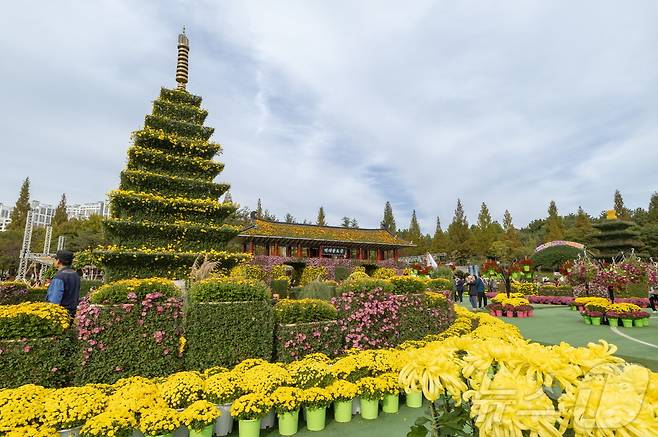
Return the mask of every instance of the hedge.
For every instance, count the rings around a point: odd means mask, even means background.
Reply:
[[[215,366],[230,367],[247,358],[260,358],[271,361],[273,354],[273,343],[274,321],[272,306],[268,301],[261,300],[248,302],[194,303],[189,306],[185,323],[185,335],[187,347],[185,354],[185,368],[193,370],[200,370]]]
[[[40,302],[26,302],[14,305],[0,305],[0,339],[4,339],[37,338],[60,335],[70,326],[69,314],[66,309],[59,305],[50,303]]]
[[[132,376],[156,377],[168,375],[181,369],[182,365],[181,335],[182,331],[182,299],[175,297],[167,297],[158,293],[146,295],[143,300],[129,299],[129,303],[118,305],[92,305],[86,299],[81,302],[76,317],[80,347],[75,383],[113,383],[122,378]]]
[[[0,282],[0,305],[4,305],[15,304],[26,301],[28,294],[28,285],[21,281],[7,281],[5,282]]]
[[[389,279],[393,287],[393,292],[397,294],[406,294],[419,293],[423,292],[426,288],[426,284],[423,279],[411,276],[397,276]]]
[[[275,352],[277,361],[288,362],[302,358],[307,355],[319,352],[331,357],[337,356],[342,350],[343,335],[337,321],[326,321],[322,322],[301,323],[293,324],[278,324],[276,327]]]
[[[153,114],[157,116],[164,117],[175,120],[199,125],[203,124],[208,114],[208,111],[195,106],[183,103],[177,103],[164,100],[156,100],[153,104]]]
[[[550,284],[544,285],[539,285],[538,294],[545,296],[573,296],[573,287],[568,285],[562,286],[557,286]]]
[[[181,292],[179,288],[170,280],[162,278],[149,278],[147,279],[129,279],[113,282],[102,286],[90,294],[89,300],[93,304],[110,304],[133,303],[137,300],[142,302],[150,293],[159,293],[166,298],[180,296]]]
[[[126,168],[130,170],[142,170],[183,177],[194,177],[211,181],[223,170],[225,164],[201,158],[192,158],[184,156],[172,155],[163,151],[136,146],[133,146],[128,149],[128,154],[129,160]]]
[[[192,94],[186,91],[177,89],[173,89],[161,88],[160,95],[161,99],[172,103],[185,104],[198,107],[201,105],[202,99],[201,97]]]
[[[191,286],[188,294],[191,302],[199,303],[202,302],[233,302],[256,301],[266,301],[271,299],[271,292],[265,283],[261,281],[249,279],[240,279],[223,277],[221,278],[212,278],[197,282]]]
[[[77,348],[74,332],[70,330],[59,336],[34,339],[8,340],[0,340],[0,388],[14,388],[26,384],[34,384],[49,387],[62,387],[70,384]]]
[[[110,241],[114,244],[126,247],[163,247],[172,244],[180,250],[203,251],[225,247],[228,241],[235,237],[239,232],[240,228],[231,224],[213,225],[207,225],[184,222],[172,223],[142,222],[114,219],[107,219],[103,221],[103,230]]]
[[[418,340],[430,334],[434,334],[444,330],[448,327],[453,318],[453,314],[449,308],[448,300],[442,294],[436,293],[426,293],[422,294],[410,294],[401,297],[399,313],[400,316],[399,333],[397,340],[398,344],[408,340]]]
[[[343,282],[337,289],[337,294],[354,292],[359,293],[367,293],[373,290],[378,289],[388,292],[393,292],[393,285],[389,280],[369,278],[370,277],[359,277],[355,276],[354,279],[349,279]]]
[[[216,200],[231,187],[227,184],[223,184],[202,180],[177,176],[165,175],[155,173],[141,170],[123,170],[120,176],[120,189],[132,191],[147,190],[151,193],[163,196],[177,196],[198,199],[211,199]]]
[[[160,129],[168,133],[174,134],[201,140],[208,140],[214,131],[214,128],[165,118],[161,116],[151,115],[146,115],[144,126],[153,129]]]
[[[274,309],[274,313],[277,323],[282,324],[292,324],[324,321],[337,319],[337,310],[332,304],[324,300],[318,299],[301,299],[297,300],[287,299],[282,299],[275,304]]]
[[[426,281],[426,288],[432,290],[452,290],[454,287],[453,281],[449,279],[445,278],[434,278]]]
[[[190,158],[212,159],[221,150],[221,146],[216,143],[210,143],[205,141],[190,139],[176,135],[169,134],[159,129],[144,128],[144,129],[134,132],[132,136],[135,145],[142,148],[153,149],[167,153],[184,156]]]

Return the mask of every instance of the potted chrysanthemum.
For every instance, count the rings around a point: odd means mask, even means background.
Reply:
[[[211,376],[205,382],[204,391],[206,400],[215,403],[222,414],[216,420],[214,429],[214,433],[220,437],[225,436],[231,433],[233,428],[233,418],[230,412],[230,408],[233,401],[244,394],[238,384],[239,376],[233,372],[222,372]]]
[[[338,422],[344,423],[352,421],[353,400],[357,394],[357,387],[354,383],[344,380],[337,380],[329,386],[327,388],[330,392],[334,401],[334,419]]]
[[[200,400],[195,402],[185,409],[180,415],[181,422],[189,431],[189,437],[212,437],[213,431],[213,425],[217,419],[221,414],[220,410],[212,403],[204,400]]]
[[[130,437],[137,424],[134,414],[127,409],[123,408],[115,408],[93,417],[85,422],[81,429],[80,433],[81,437],[104,437],[111,435],[118,437]]]
[[[57,429],[61,437],[77,437],[83,424],[89,419],[103,412],[107,401],[107,396],[99,389],[89,386],[82,387],[71,387],[54,390],[47,395],[43,402],[43,420],[46,425],[51,427]]]
[[[174,409],[170,408],[162,407],[160,408],[152,408],[142,412],[139,423],[139,430],[147,437],[172,437],[174,431],[175,431],[181,426],[180,413]]]
[[[401,387],[398,380],[398,374],[392,373],[386,373],[378,377],[383,393],[382,406],[382,411],[385,413],[397,413],[399,410],[399,395],[401,391]]]
[[[384,397],[384,387],[381,380],[379,378],[371,377],[364,377],[356,382],[359,398],[360,396],[361,408],[361,418],[369,420],[375,419],[378,417],[379,405],[379,400]]]
[[[299,410],[303,401],[303,390],[293,387],[279,387],[271,395],[274,411],[277,413],[279,434],[284,436],[288,436],[296,434],[298,430],[298,426]]]
[[[310,431],[320,431],[325,428],[326,418],[326,409],[333,401],[331,394],[327,389],[318,387],[313,387],[303,391],[303,402],[305,410],[305,414],[307,425],[307,429]]]
[[[260,425],[261,419],[271,411],[273,404],[270,397],[262,393],[257,392],[247,394],[240,397],[232,403],[230,412],[232,416],[239,421],[239,437],[257,437],[260,433]]]

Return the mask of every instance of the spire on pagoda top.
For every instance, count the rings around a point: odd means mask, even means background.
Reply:
[[[176,71],[176,80],[178,83],[177,88],[185,91],[188,81],[188,74],[189,66],[188,62],[189,50],[189,40],[185,33],[185,27],[183,26],[182,33],[178,35],[178,55]]]

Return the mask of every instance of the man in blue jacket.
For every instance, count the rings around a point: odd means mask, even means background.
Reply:
[[[487,305],[487,301],[485,284],[481,277],[477,276],[475,277],[477,294],[478,304],[478,308],[485,308]]]
[[[80,278],[77,272],[71,268],[73,260],[74,254],[67,250],[61,250],[56,253],[54,266],[58,271],[48,287],[47,294],[47,301],[53,303],[58,304],[66,308],[70,315],[74,317],[79,302],[80,288]]]

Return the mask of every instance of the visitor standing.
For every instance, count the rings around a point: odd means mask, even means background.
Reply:
[[[477,284],[474,276],[469,275],[466,281],[468,288],[469,301],[473,310],[477,309],[477,294],[478,296],[477,288]]]
[[[79,302],[80,288],[80,275],[71,267],[73,262],[74,254],[67,250],[61,250],[56,252],[54,266],[58,271],[50,283],[47,292],[47,301],[53,303],[58,304],[67,309],[72,318],[74,317]]]
[[[475,279],[477,294],[478,308],[484,308],[487,306],[487,302],[486,289],[485,284],[481,277],[477,276],[476,275]]]
[[[463,297],[465,282],[463,277],[456,277],[455,288],[456,293],[455,297],[455,301],[462,302],[463,302]]]
[[[607,288],[608,296],[609,300],[614,304],[615,295],[614,294],[614,290],[613,286],[608,286]]]

